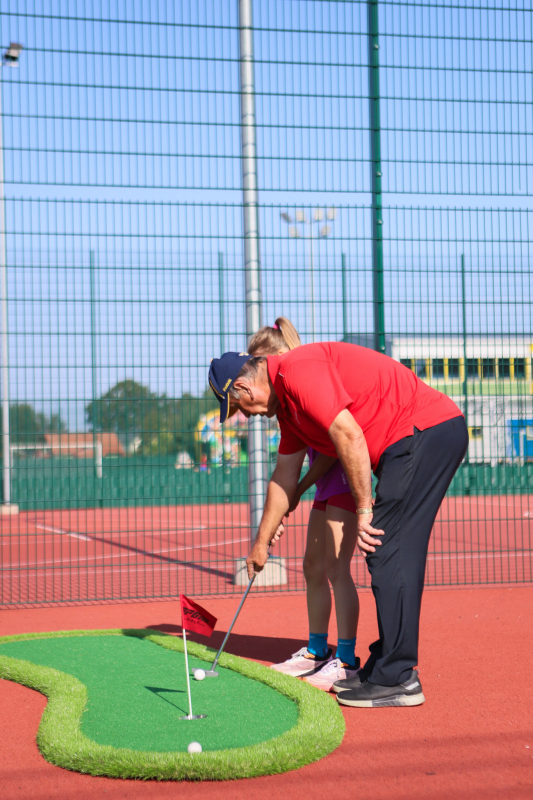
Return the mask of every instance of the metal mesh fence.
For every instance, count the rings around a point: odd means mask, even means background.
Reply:
[[[382,350],[455,399],[467,418],[471,439],[468,455],[452,483],[433,534],[426,579],[431,586],[532,581],[533,402],[531,294],[533,27],[530,3],[252,0],[153,2],[5,0],[0,11],[0,44],[22,43],[17,70],[4,60],[0,86],[3,164],[1,267],[6,277],[2,323],[2,459],[3,475],[1,603],[10,604],[172,596],[179,591],[200,594],[233,592],[252,532],[249,464],[252,460],[246,422],[238,419],[223,432],[217,422],[217,404],[206,387],[211,357],[245,347],[250,328],[250,273],[260,277],[254,312],[266,324],[283,314],[293,321],[304,340],[345,340]],[[271,590],[300,589],[310,494],[293,517],[281,549],[287,580]],[[273,423],[262,432],[264,473],[273,468],[279,433]],[[361,558],[352,563],[358,586],[370,584]]]

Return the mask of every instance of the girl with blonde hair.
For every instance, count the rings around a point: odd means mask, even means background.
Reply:
[[[329,691],[335,681],[352,677],[360,667],[359,659],[354,656],[359,612],[359,599],[351,574],[350,567],[357,536],[356,506],[340,461],[308,448],[310,469],[300,481],[288,513],[295,510],[303,494],[316,483],[316,493],[309,519],[303,567],[307,590],[307,603],[310,633],[308,644],[284,662],[271,666],[275,670],[305,679],[315,686]],[[300,346],[301,340],[293,324],[287,318],[279,317],[273,325],[261,328],[248,342],[248,352],[252,355],[279,355]],[[328,629],[332,606],[330,583],[333,589],[337,620],[338,640],[335,658],[328,644]]]

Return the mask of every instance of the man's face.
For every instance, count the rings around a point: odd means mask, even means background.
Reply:
[[[247,418],[259,415],[271,418],[275,415],[279,404],[279,401],[267,377],[259,380],[251,384],[246,381],[236,381],[235,388],[240,392],[240,400],[231,400],[231,408],[238,408]]]

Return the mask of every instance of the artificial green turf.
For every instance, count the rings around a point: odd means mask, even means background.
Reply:
[[[0,677],[22,684],[47,696],[48,702],[39,726],[37,742],[41,754],[51,763],[64,768],[90,774],[121,778],[168,780],[224,780],[280,773],[306,765],[327,755],[341,743],[345,728],[343,715],[332,697],[303,682],[269,669],[257,663],[223,653],[218,665],[272,688],[293,702],[299,710],[296,725],[273,738],[255,744],[219,750],[209,750],[193,755],[174,749],[163,752],[101,744],[89,738],[81,729],[83,717],[91,712],[87,687],[74,676],[50,667],[6,655],[4,649],[0,649]],[[146,630],[84,631],[53,632],[0,637],[0,645],[37,640],[75,639],[79,637],[134,637],[151,642],[175,653],[183,652],[183,643],[180,638]],[[214,650],[191,642],[188,649],[191,656],[210,663],[214,656]]]
[[[149,640],[130,636],[98,636],[41,639],[0,644],[0,654],[50,667],[73,676],[86,686],[88,691],[88,704],[82,719],[81,730],[88,738],[100,744],[129,749],[162,752],[172,750],[185,751],[192,740],[200,741],[204,750],[217,750],[251,745],[277,737],[295,725],[298,718],[297,704],[272,688],[231,670],[220,668],[219,677],[196,681],[192,677],[193,668],[206,667],[205,662],[193,657],[189,659],[193,713],[206,713],[208,718],[200,720],[180,720],[181,716],[188,714],[188,704],[184,654],[158,646]]]

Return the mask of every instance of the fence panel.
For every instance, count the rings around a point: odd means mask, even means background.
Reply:
[[[244,350],[247,339],[241,138],[239,0],[132,3],[5,0],[0,13],[1,44],[22,43],[18,69],[2,66],[0,86],[5,234],[0,245],[7,282],[7,313],[1,333],[9,355],[2,365],[4,503],[0,520],[2,551],[0,604],[126,599],[231,592],[250,540],[247,425],[242,417],[222,431],[206,378],[210,359],[227,350]],[[262,318],[265,324],[284,314],[294,322],[304,341],[341,340],[381,349],[456,401],[467,419],[471,439],[468,454],[449,490],[431,540],[426,581],[432,586],[532,581],[533,403],[531,294],[533,13],[528,2],[462,4],[415,0],[303,0],[291,3],[253,0],[254,91]],[[280,553],[286,564],[286,583],[257,590],[303,589],[302,559],[311,492],[291,519]],[[273,469],[279,434],[275,423],[264,429],[266,469]],[[363,560],[355,557],[352,567],[359,586],[370,585]],[[6,457],[6,420],[11,458]]]

